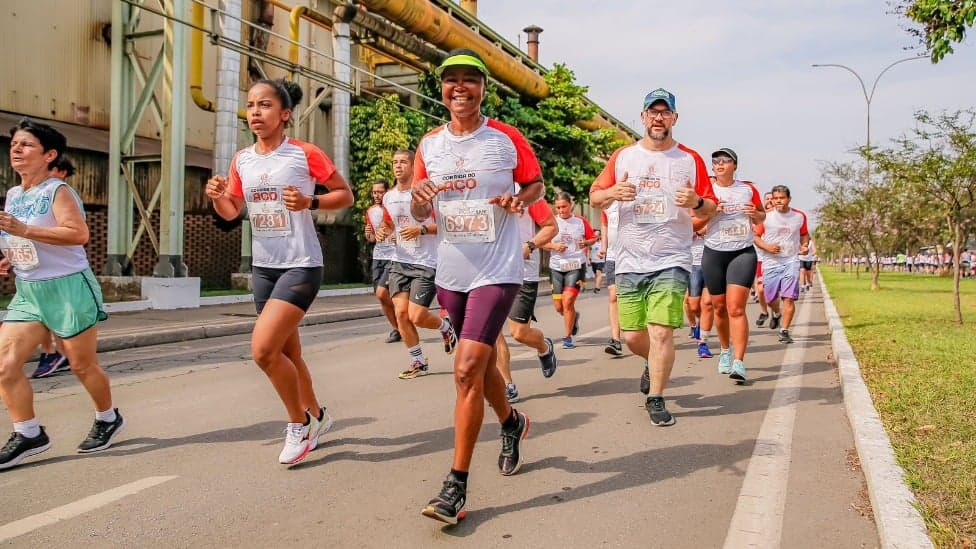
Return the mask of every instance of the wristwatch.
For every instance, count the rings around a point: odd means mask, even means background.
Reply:
[[[537,249],[537,245],[531,240],[529,240],[525,242],[525,243],[531,253]]]
[[[428,234],[428,230],[426,225],[421,224],[420,233],[422,235],[426,235]]]
[[[699,200],[697,204],[693,209],[695,210],[699,209],[703,206],[705,201],[703,197],[699,197]]]
[[[317,210],[319,207],[319,200],[316,196],[312,196],[311,201],[309,208],[309,210]]]

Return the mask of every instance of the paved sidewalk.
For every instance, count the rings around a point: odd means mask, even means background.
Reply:
[[[250,333],[257,318],[253,302],[205,306],[193,309],[156,310],[110,313],[108,320],[99,324],[98,351],[102,352],[184,341]],[[366,295],[331,296],[315,299],[302,325],[321,324],[381,316],[382,312],[375,296]]]

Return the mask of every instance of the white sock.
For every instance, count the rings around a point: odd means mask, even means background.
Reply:
[[[700,331],[700,336],[699,340],[702,342],[707,342],[709,335],[709,331],[703,330],[704,331]]]
[[[106,411],[96,411],[95,416],[96,420],[104,422],[115,422],[117,418],[116,412],[114,408],[110,408]]]
[[[773,318],[780,318],[781,316],[781,314],[779,313],[773,312],[772,315]]]
[[[441,323],[440,330],[443,334],[449,331],[451,327],[451,325],[447,319],[447,317],[441,319]]]
[[[40,425],[36,418],[33,418],[28,420],[13,423],[14,432],[18,433],[27,438],[35,438],[40,435]]]
[[[423,356],[422,348],[420,344],[409,348],[408,350],[411,357],[415,359],[422,360]]]

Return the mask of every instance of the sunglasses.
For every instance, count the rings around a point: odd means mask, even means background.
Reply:
[[[715,165],[734,164],[734,162],[731,158],[725,157],[716,157],[712,159],[712,164]]]

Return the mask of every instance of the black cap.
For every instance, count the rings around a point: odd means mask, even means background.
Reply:
[[[738,164],[737,156],[735,152],[731,149],[726,147],[717,150],[712,153],[711,156],[713,158],[720,156],[727,156],[731,158],[736,165]]]

